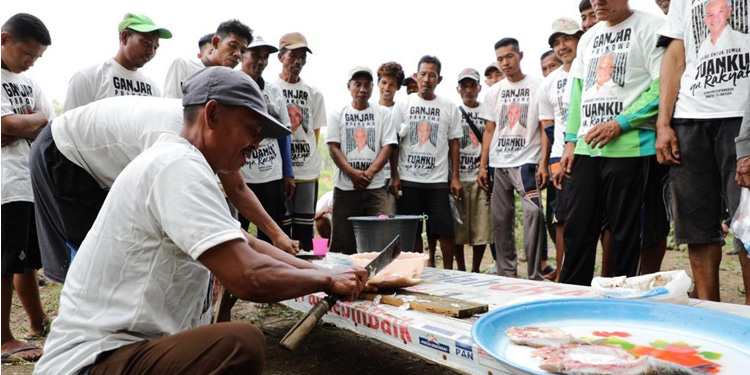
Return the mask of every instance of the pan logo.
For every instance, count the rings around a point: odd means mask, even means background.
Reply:
[[[473,360],[474,359],[472,346],[468,344],[461,344],[463,343],[457,341],[455,344],[455,355],[456,355],[469,360]]]
[[[427,337],[419,337],[419,341],[421,345],[446,353],[450,353],[450,346],[440,343],[437,338],[433,335],[427,335]]]

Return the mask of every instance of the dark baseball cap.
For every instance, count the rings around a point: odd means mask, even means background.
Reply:
[[[267,107],[262,93],[258,85],[246,74],[240,71],[221,66],[206,67],[186,78],[182,83],[183,98],[181,103],[186,107],[192,105],[201,105],[214,100],[223,105],[246,107],[263,116],[264,120],[261,136],[265,138],[282,138],[292,133],[289,129],[267,113]]]

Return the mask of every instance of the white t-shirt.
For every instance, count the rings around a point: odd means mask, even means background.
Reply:
[[[144,74],[141,70],[132,71],[124,68],[112,58],[100,64],[91,66],[77,72],[70,79],[65,101],[64,112],[107,97],[124,96],[161,96],[160,90],[155,82]]]
[[[568,104],[564,103],[564,97],[568,79],[568,73],[561,67],[560,67],[547,76],[539,87],[539,120],[554,120],[554,141],[551,150],[550,158],[558,158],[562,157],[564,146],[565,134],[567,123],[567,112]]]
[[[52,123],[51,133],[57,147],[65,157],[88,172],[99,184],[102,188],[109,188],[123,169],[137,156],[152,145],[164,133],[179,134],[183,126],[183,108],[180,100],[155,97],[124,96],[103,99],[65,113]]]
[[[396,134],[391,119],[391,112],[377,105],[370,104],[366,109],[360,111],[348,105],[332,114],[329,118],[326,143],[339,143],[341,149],[350,165],[355,169],[360,170],[368,169],[384,146],[397,143]],[[355,190],[353,183],[346,174],[336,167],[334,173],[334,186],[342,190]],[[384,186],[386,177],[381,169],[373,178],[367,189],[376,189]],[[358,139],[365,143],[358,144]],[[366,136],[361,138],[362,133]]]
[[[279,180],[283,178],[283,161],[279,146],[279,140],[272,138],[267,138],[262,140],[258,149],[253,151],[250,162],[241,168],[241,170],[245,183],[259,184]],[[263,94],[269,113],[283,124],[289,128],[291,126],[286,108],[285,101],[278,87],[268,82],[264,82]]]
[[[327,120],[324,99],[322,93],[316,88],[308,84],[303,80],[293,84],[278,79],[274,82],[280,89],[285,99],[292,129],[291,148],[293,169],[296,180],[312,180],[318,178],[320,171],[320,160],[317,142],[314,131],[325,126]]]
[[[316,213],[326,210],[328,207],[333,208],[333,190],[324,193],[317,201],[316,206]],[[322,215],[330,221],[332,217],[332,213],[327,213]]]
[[[20,201],[27,202],[34,202],[28,163],[31,141],[22,138],[1,149],[2,178],[1,182],[2,195],[1,204]],[[51,122],[56,116],[50,102],[48,102],[40,86],[32,79],[22,74],[16,74],[2,68],[2,102],[1,107],[2,117],[18,114],[30,114],[34,111],[41,110]]]
[[[205,66],[201,60],[195,59],[190,59],[176,58],[169,68],[166,76],[164,88],[164,97],[173,98],[183,98],[181,84],[183,80],[192,74],[204,68]]]
[[[707,0],[673,0],[670,4],[670,10],[666,22],[658,33],[667,37],[684,41],[686,66],[680,81],[680,89],[674,113],[674,118],[704,119],[742,117],[744,109],[742,105],[750,90],[750,37],[749,31],[750,15],[747,10],[750,3],[746,0],[734,0],[734,11],[728,23],[722,30],[715,44],[711,40],[711,35],[704,19]],[[744,15],[737,10],[744,9]]]
[[[496,127],[493,135],[489,153],[489,163],[492,168],[505,168],[516,167],[526,164],[538,164],[541,160],[541,146],[538,110],[538,87],[541,81],[539,78],[526,75],[520,82],[511,82],[507,79],[502,80],[491,87],[486,98],[492,118],[487,119],[495,122]]]
[[[78,251],[62,290],[59,313],[54,321],[44,348],[44,355],[35,368],[34,374],[69,375],[94,362],[98,354],[144,340],[153,340],[210,323],[212,283],[209,270],[196,260],[206,251],[220,244],[237,239],[245,240],[238,222],[231,217],[227,204],[215,181],[215,175],[203,155],[185,139],[174,135],[166,135],[154,146],[137,157],[123,172],[110,191],[97,218]]]
[[[460,181],[465,182],[476,181],[478,173],[482,146],[481,142],[483,138],[477,138],[463,115],[459,109],[460,121],[463,135],[460,141],[459,172]],[[490,108],[481,101],[478,106],[474,108],[470,108],[463,104],[460,105],[471,119],[475,126],[480,130],[480,134],[484,135],[486,118],[491,117]]]
[[[382,170],[383,173],[387,181],[388,180],[390,179],[391,171],[390,160],[388,163],[386,163]],[[395,106],[395,102],[394,105],[389,107],[378,104],[379,107],[388,111],[388,112],[392,112],[392,111]],[[394,127],[394,131],[396,130]]]
[[[664,22],[660,17],[635,10],[631,16],[622,22],[612,27],[608,27],[605,22],[598,23],[583,35],[578,45],[577,57],[574,61],[569,76],[583,80],[583,92],[581,96],[581,122],[577,135],[582,140],[593,126],[611,121],[623,110],[636,100],[650,86],[652,81],[659,77],[661,61],[665,49],[656,47],[658,37],[657,32]]]
[[[397,127],[400,138],[398,169],[400,180],[421,183],[448,183],[449,167],[449,140],[460,139],[463,135],[460,123],[461,115],[456,105],[448,100],[438,96],[434,99],[428,101],[423,99],[418,95],[410,95],[397,101],[392,113],[394,126]]]

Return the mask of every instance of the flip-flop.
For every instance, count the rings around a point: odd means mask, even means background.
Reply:
[[[44,332],[40,334],[35,334],[33,335],[27,334],[23,336],[23,340],[26,341],[37,341],[42,340],[47,337],[48,333],[46,330],[45,332]]]
[[[37,346],[32,344],[2,353],[1,363],[10,363],[19,360],[27,362],[36,362],[42,355],[41,349]],[[28,358],[24,358],[16,355],[16,354],[24,352],[30,351],[33,350],[39,350],[39,355],[35,357]]]
[[[542,274],[544,275],[548,275],[556,271],[556,268],[550,264],[549,264],[542,270]]]

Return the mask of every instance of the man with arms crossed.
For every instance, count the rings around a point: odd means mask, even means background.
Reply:
[[[34,210],[35,205],[32,193],[28,159],[32,142],[39,133],[55,116],[53,109],[40,87],[35,81],[22,73],[31,68],[52,43],[48,29],[40,19],[30,14],[20,13],[9,18],[2,26],[1,38],[2,44],[0,57],[2,61],[2,164],[2,227],[0,236],[2,240],[2,315],[1,319],[2,363],[19,359],[34,361],[41,357],[41,350],[36,346],[15,338],[10,328],[10,318],[14,288],[29,319],[29,336],[43,335],[48,318],[44,312],[39,293],[37,270],[43,267],[37,237]]]

